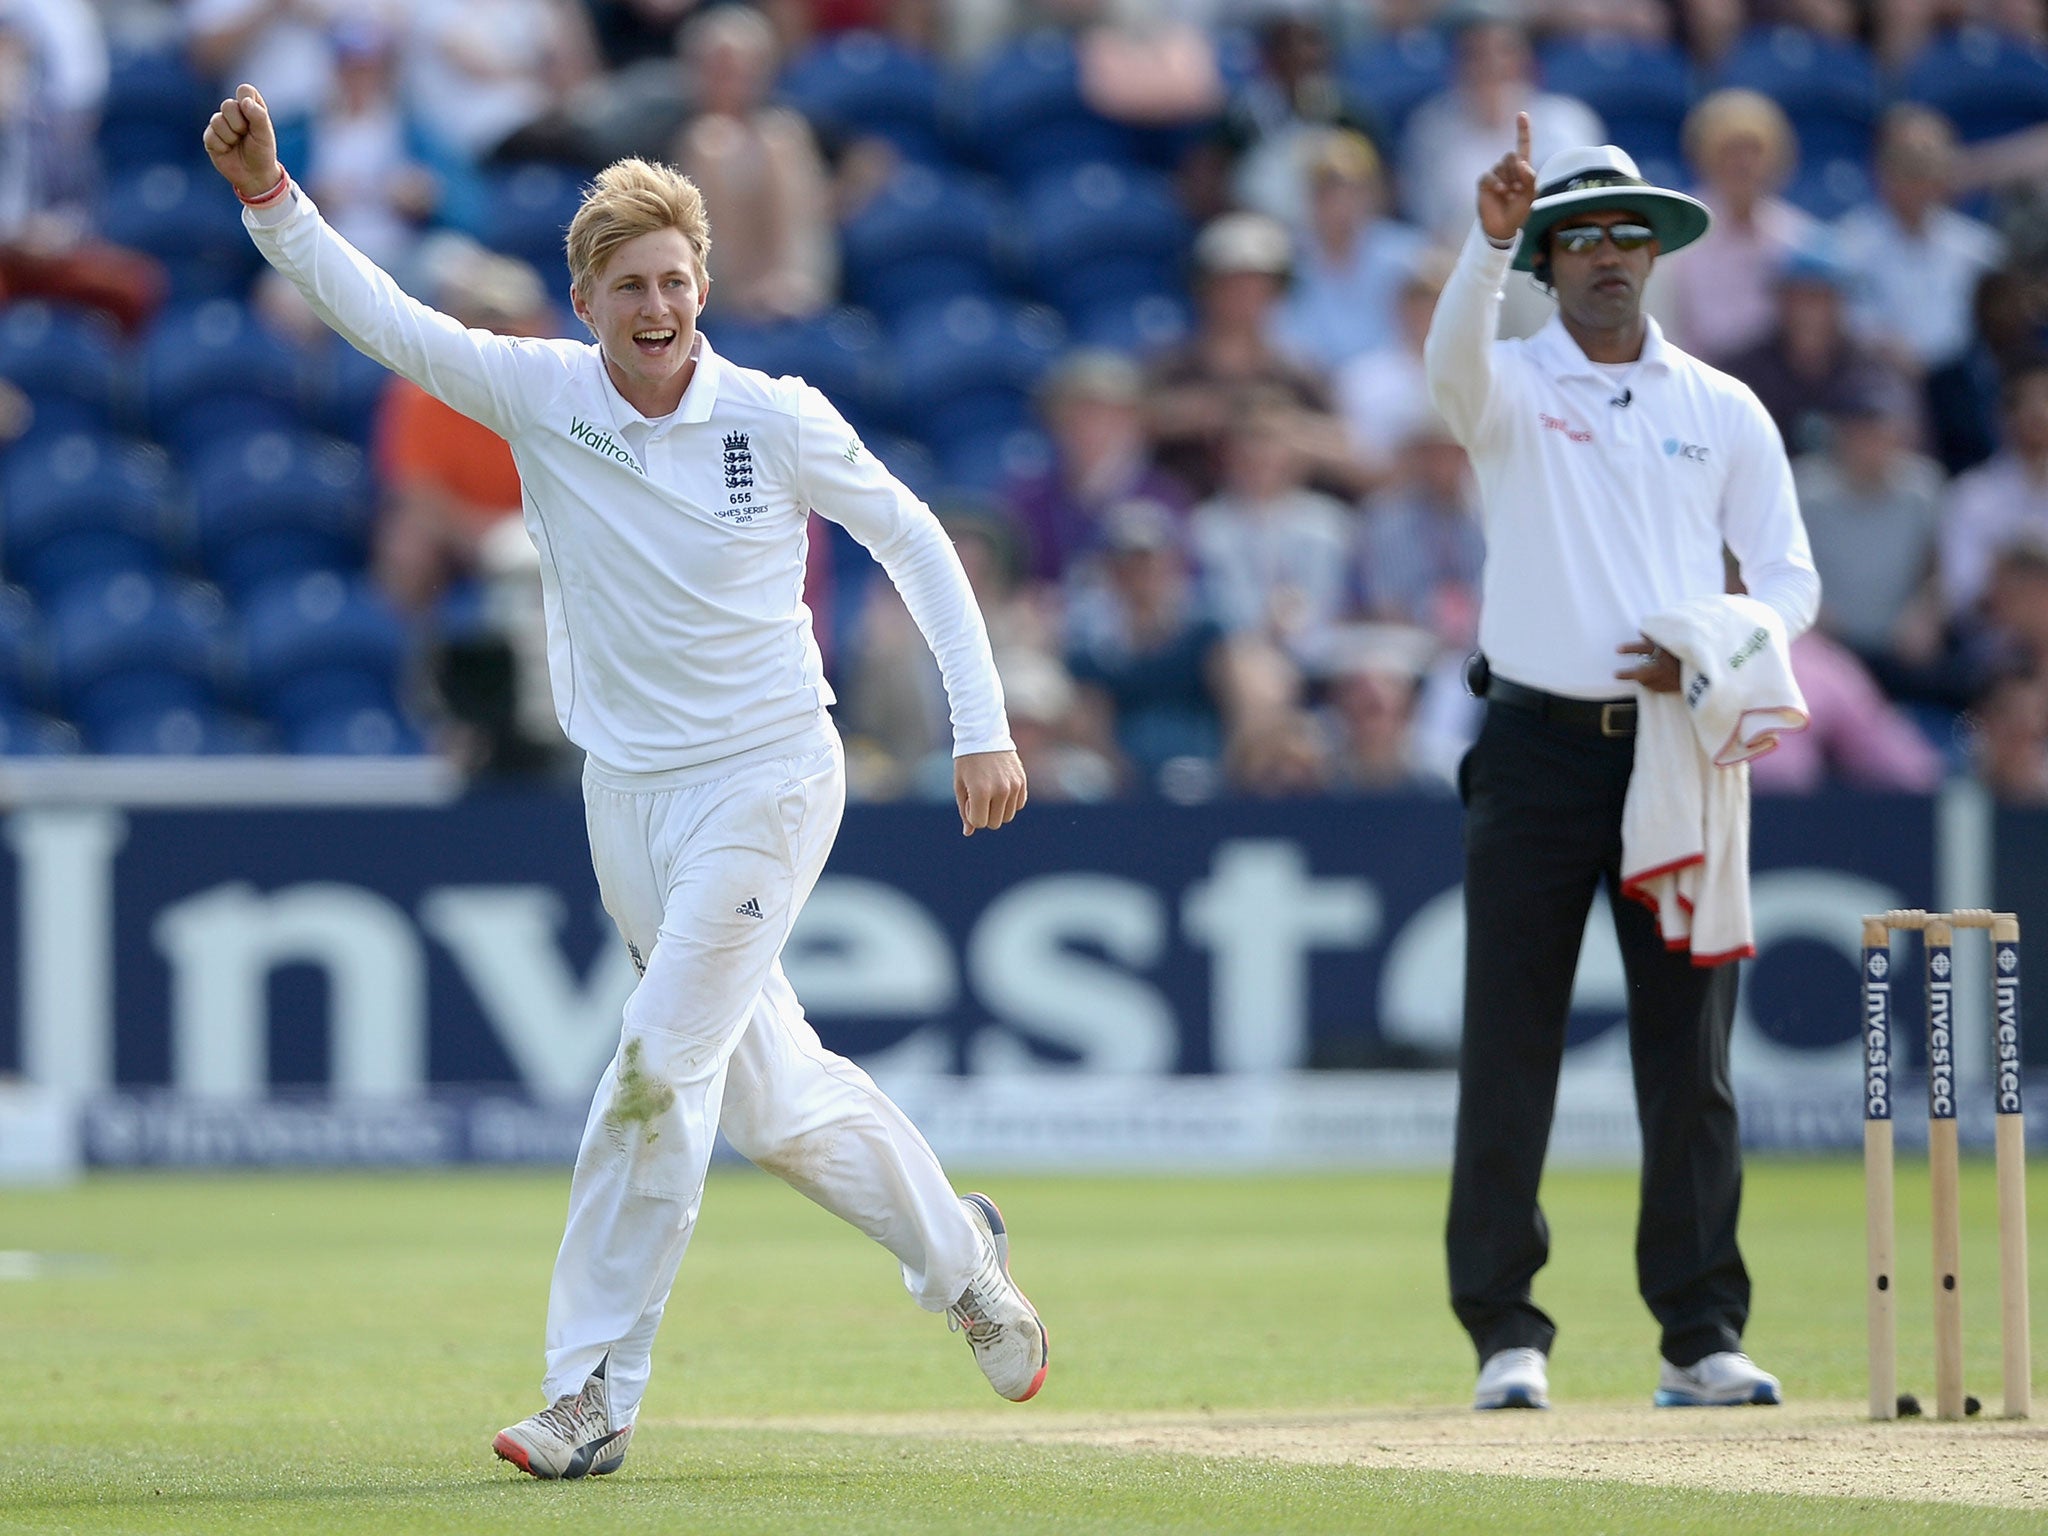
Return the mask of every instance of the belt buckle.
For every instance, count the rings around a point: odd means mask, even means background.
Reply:
[[[1621,738],[1634,734],[1636,704],[1634,700],[1618,700],[1602,703],[1599,726],[1600,734],[1605,738]],[[1618,711],[1627,711],[1626,720],[1618,724],[1615,717]]]

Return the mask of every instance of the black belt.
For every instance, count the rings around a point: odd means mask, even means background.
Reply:
[[[1494,674],[1487,679],[1484,696],[1490,701],[1533,713],[1548,721],[1594,732],[1608,738],[1631,737],[1636,733],[1637,705],[1633,698],[1594,700],[1566,697],[1519,685]]]

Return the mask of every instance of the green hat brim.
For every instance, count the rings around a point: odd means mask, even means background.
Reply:
[[[1587,188],[1538,199],[1527,220],[1512,265],[1514,270],[1529,271],[1551,229],[1587,212],[1624,211],[1639,213],[1657,235],[1660,255],[1668,255],[1699,239],[1712,222],[1708,208],[1699,200],[1682,193],[1647,185],[1640,187],[1605,187]]]

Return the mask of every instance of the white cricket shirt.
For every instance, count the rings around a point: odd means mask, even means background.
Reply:
[[[1652,318],[1640,360],[1617,381],[1587,359],[1557,317],[1526,340],[1495,340],[1511,250],[1495,250],[1475,223],[1435,311],[1424,354],[1432,399],[1470,458],[1482,492],[1486,540],[1479,642],[1494,670],[1511,681],[1576,698],[1615,698],[1630,690],[1613,676],[1627,661],[1615,647],[1639,637],[1642,619],[1690,599],[1724,591],[1723,544],[1735,554],[1748,592],[1784,616],[1789,638],[1811,626],[1821,594],[1782,441],[1769,417],[1748,387],[1669,344]]]
[[[520,477],[526,527],[540,554],[554,703],[565,734],[604,768],[628,774],[691,768],[794,738],[815,727],[832,698],[803,598],[807,514],[813,509],[846,527],[885,567],[937,657],[951,704],[956,755],[1011,748],[1002,695],[983,622],[956,553],[931,511],[869,454],[833,406],[813,386],[725,363],[700,336],[697,368],[676,412],[654,421],[642,416],[617,393],[594,343],[504,337],[470,328],[414,300],[329,227],[297,186],[277,204],[243,213],[257,246],[344,339],[509,441]]]

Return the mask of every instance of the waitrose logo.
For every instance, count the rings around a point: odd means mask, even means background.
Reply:
[[[627,450],[616,442],[608,430],[577,418],[572,418],[570,436],[595,452],[629,466],[639,473],[645,473]]]

